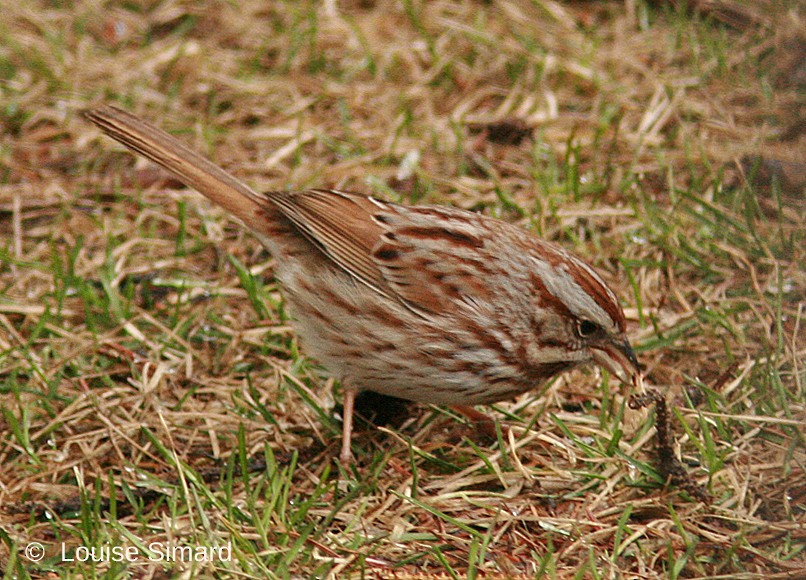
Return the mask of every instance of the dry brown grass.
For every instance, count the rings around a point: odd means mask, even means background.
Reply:
[[[10,577],[228,575],[294,577],[669,577],[804,577],[804,296],[804,46],[801,6],[796,3],[666,2],[390,1],[204,3],[168,0],[156,3],[5,3],[0,31],[0,242],[0,563]],[[358,466],[348,471],[337,465],[338,414],[329,380],[297,347],[272,277],[273,259],[234,221],[144,162],[124,153],[80,118],[81,108],[112,101],[173,130],[249,183],[261,188],[344,187],[413,202],[456,204],[520,222],[593,261],[623,297],[649,381],[670,395],[677,452],[694,480],[712,495],[710,504],[664,483],[655,464],[653,413],[631,410],[617,387],[593,371],[575,372],[499,408],[498,418],[514,427],[512,439],[487,442],[445,410],[418,407],[392,427],[366,429],[357,435]],[[145,548],[152,540],[188,546],[233,544],[233,559],[200,564],[152,562]],[[63,562],[62,545],[74,556],[78,546],[136,546],[140,554],[133,564]],[[23,551],[31,541],[44,545],[45,559],[33,563]]]

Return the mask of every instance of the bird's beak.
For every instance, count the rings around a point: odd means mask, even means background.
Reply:
[[[640,376],[640,371],[638,361],[628,340],[622,337],[614,337],[596,345],[591,345],[591,349],[594,361],[599,365],[611,372],[626,384],[635,384],[637,376]]]

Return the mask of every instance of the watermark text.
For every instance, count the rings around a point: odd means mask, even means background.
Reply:
[[[61,543],[60,548],[61,562],[108,562],[135,562],[144,560],[156,562],[201,562],[230,561],[232,557],[232,547],[231,542],[218,546],[194,546],[173,544],[168,542],[155,542],[146,545],[144,551],[133,545],[114,545],[106,544],[98,546],[77,546]],[[44,545],[38,542],[30,542],[24,549],[23,554],[29,560],[35,562],[41,561],[45,556],[47,551]]]

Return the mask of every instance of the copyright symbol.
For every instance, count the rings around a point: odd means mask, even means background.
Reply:
[[[41,543],[37,542],[31,542],[25,547],[24,554],[27,559],[34,562],[37,562],[42,560],[45,554],[45,548]]]

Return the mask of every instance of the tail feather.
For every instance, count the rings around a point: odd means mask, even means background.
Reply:
[[[253,229],[261,223],[259,218],[261,211],[267,205],[267,199],[230,174],[164,131],[123,110],[110,106],[104,106],[84,112],[85,116],[106,134],[135,152],[141,154],[167,170],[183,183],[196,190],[240,219],[249,227]]]

